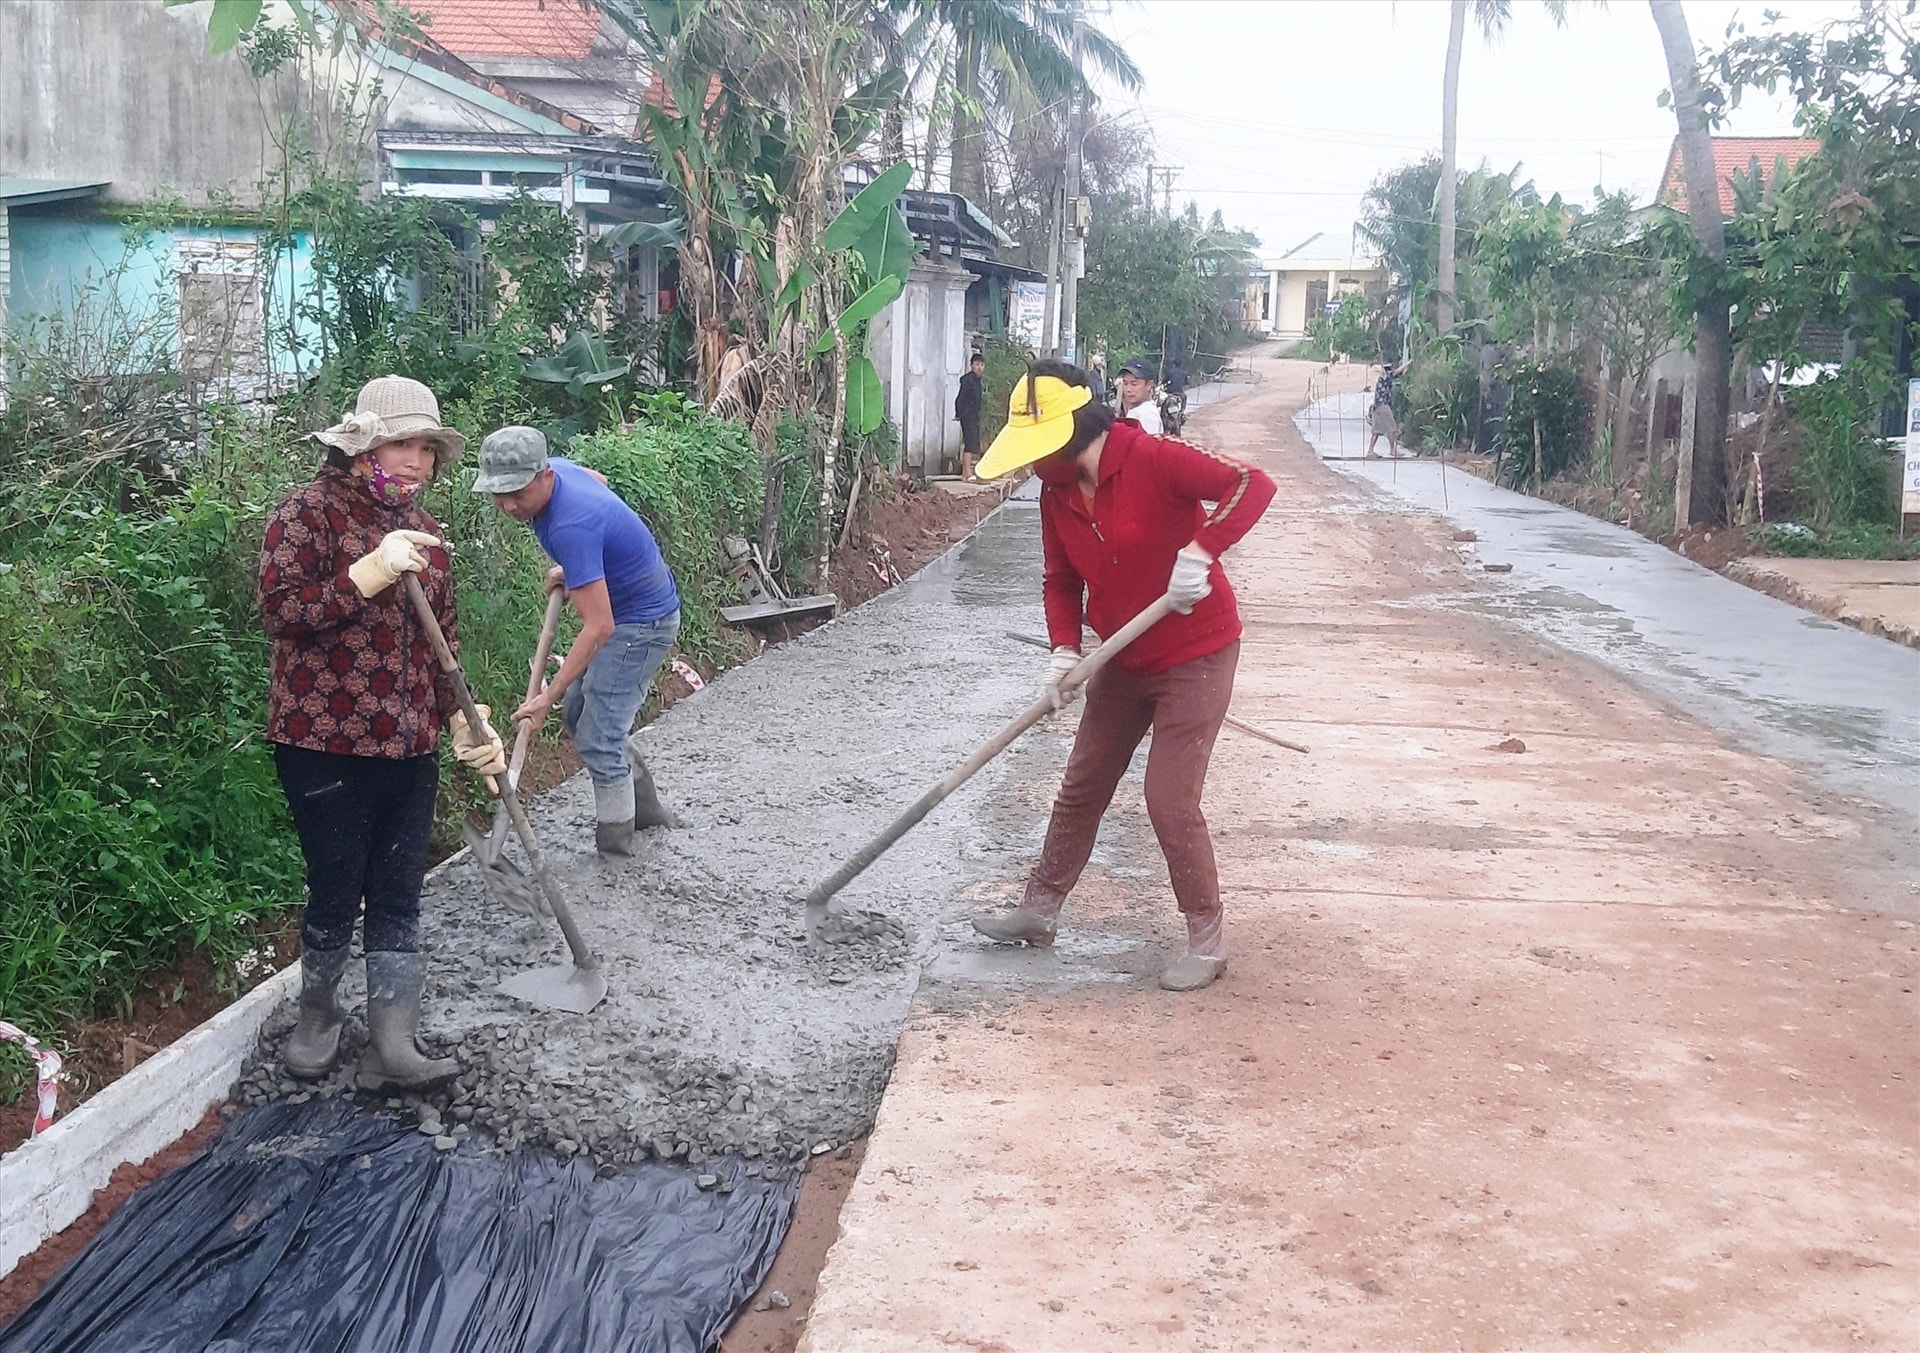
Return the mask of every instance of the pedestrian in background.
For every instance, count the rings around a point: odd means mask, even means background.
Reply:
[[[418,944],[418,918],[438,781],[440,726],[449,725],[457,758],[480,775],[506,772],[502,742],[490,727],[468,728],[401,582],[415,574],[450,645],[458,645],[449,559],[436,522],[416,501],[419,491],[463,449],[461,434],[442,426],[435,395],[419,382],[391,374],[367,382],[350,416],[313,436],[328,449],[315,478],[286,496],[268,518],[257,577],[262,624],[272,640],[267,735],[306,863],[307,902],[302,916],[299,1018],[283,1049],[283,1064],[295,1077],[320,1078],[336,1064],[343,1021],[336,995],[364,900],[369,1046],[356,1075],[364,1090],[421,1089],[457,1074],[456,1061],[424,1057],[416,1041],[427,964]]]
[[[1155,398],[1156,376],[1153,364],[1144,358],[1135,358],[1122,366],[1119,378],[1119,415],[1134,422],[1142,431],[1157,436],[1163,433],[1161,413]]]
[[[1370,436],[1365,454],[1371,458],[1377,458],[1374,448],[1381,436],[1388,438],[1391,457],[1398,458],[1400,453],[1397,442],[1399,427],[1393,405],[1397,373],[1405,367],[1404,361],[1399,367],[1384,364],[1373,388],[1373,397],[1369,412]]]
[[[985,359],[980,353],[971,356],[968,372],[961,376],[954,404],[954,414],[961,427],[962,448],[960,457],[962,482],[978,482],[975,467],[981,448],[981,420]]]
[[[1200,803],[1211,751],[1229,706],[1241,632],[1235,599],[1217,559],[1262,515],[1276,488],[1258,469],[1185,442],[1151,436],[1093,401],[1084,373],[1065,363],[1041,362],[1014,388],[1007,423],[980,466],[988,479],[1030,465],[1040,480],[1045,609],[1053,650],[1045,691],[1062,704],[1059,682],[1080,661],[1083,624],[1109,637],[1166,593],[1176,607],[1092,677],[1061,789],[1054,803],[1042,852],[1015,910],[974,918],[974,930],[994,941],[1052,945],[1064,902],[1090,857],[1102,817],[1141,740],[1151,731],[1144,800],[1187,928],[1187,952],[1164,971],[1159,984],[1171,992],[1205,988],[1224,970],[1226,955],[1217,865]]]
[[[630,857],[636,828],[678,826],[678,821],[660,802],[652,775],[629,736],[656,673],[669,656],[681,624],[676,582],[650,529],[597,473],[563,458],[549,458],[545,436],[533,427],[501,427],[483,439],[473,493],[490,494],[501,511],[530,527],[555,565],[546,576],[547,589],[565,586],[582,628],[546,689],[514,710],[511,720],[539,726],[556,703],[595,788],[595,848],[603,857]]]

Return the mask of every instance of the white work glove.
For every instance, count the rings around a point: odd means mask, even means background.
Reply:
[[[404,529],[389,532],[377,547],[349,567],[349,577],[363,597],[370,599],[393,585],[404,573],[424,570],[428,562],[423,550],[441,545],[439,538],[425,532]]]
[[[1195,544],[1190,544],[1179,551],[1172,569],[1167,590],[1173,601],[1173,608],[1184,615],[1190,613],[1196,604],[1210,594],[1211,588],[1209,576],[1214,557]]]
[[[481,703],[475,708],[482,721],[478,732],[469,726],[463,710],[455,710],[448,723],[456,758],[477,774],[484,776],[504,776],[509,768],[502,738],[490,727],[490,707]]]
[[[1052,702],[1053,708],[1057,711],[1073,700],[1079,693],[1079,687],[1063,689],[1060,683],[1081,661],[1082,656],[1078,649],[1067,646],[1053,648],[1050,658],[1048,673],[1042,694]]]

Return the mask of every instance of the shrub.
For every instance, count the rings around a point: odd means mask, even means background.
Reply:
[[[1457,345],[1433,345],[1412,364],[1396,389],[1396,414],[1403,427],[1406,444],[1430,450],[1448,450],[1468,442],[1479,396],[1478,371]]]
[[[1571,367],[1545,363],[1521,363],[1507,370],[1511,393],[1503,425],[1495,447],[1499,477],[1514,488],[1535,481],[1553,479],[1578,461],[1585,444],[1588,414],[1587,396],[1578,372]],[[1539,428],[1539,443],[1536,451],[1535,426]]]
[[[757,537],[763,501],[763,467],[748,428],[742,423],[715,418],[674,394],[660,394],[647,401],[639,422],[629,430],[607,429],[578,438],[571,449],[574,459],[606,475],[612,488],[642,515],[656,536],[679,584],[682,610],[680,648],[708,660],[718,660],[734,643],[721,632],[718,609],[731,601],[722,546],[723,536]],[[786,491],[790,502],[797,478],[790,475]],[[790,558],[797,541],[785,536]]]
[[[1856,524],[1891,525],[1893,504],[1889,489],[1886,444],[1870,432],[1879,412],[1879,401],[1869,395],[1863,373],[1856,364],[1787,392],[1786,401],[1800,432],[1800,454],[1791,471],[1796,495],[1805,503],[1813,528],[1821,535]]]

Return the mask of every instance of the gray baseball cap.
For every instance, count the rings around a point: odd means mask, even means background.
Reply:
[[[484,438],[480,447],[478,472],[471,491],[481,494],[513,493],[527,486],[548,463],[547,440],[538,429],[522,426],[509,426],[493,431]]]

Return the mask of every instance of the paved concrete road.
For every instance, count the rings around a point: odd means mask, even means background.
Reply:
[[[1395,504],[1392,510],[1439,514],[1480,539],[1463,553],[1470,569],[1493,563],[1512,567],[1453,603],[1496,616],[1599,660],[1640,686],[1761,750],[1799,760],[1843,789],[1870,796],[1911,825],[1920,803],[1920,653],[1784,603],[1686,560],[1641,535],[1565,507],[1500,488],[1462,472],[1445,473],[1437,460],[1334,459],[1340,473],[1363,480]],[[1358,454],[1366,396],[1349,394],[1317,402],[1295,415],[1295,425],[1315,451],[1325,459]]]
[[[807,1327],[815,1353],[914,1350],[1911,1347],[1920,1324],[1920,1174],[1912,862],[1871,802],[1844,796],[1571,645],[1540,638],[1500,584],[1460,559],[1440,518],[1341,477],[1317,461],[1294,427],[1308,364],[1270,363],[1262,386],[1195,419],[1194,436],[1263,462],[1282,484],[1271,514],[1227,559],[1247,620],[1235,711],[1314,748],[1307,758],[1228,732],[1218,746],[1207,801],[1226,884],[1232,964],[1220,984],[1191,998],[1159,993],[1152,978],[1178,943],[1177,921],[1135,778],[1123,785],[1055,952],[989,952],[967,935],[965,910],[1014,898],[1019,871],[959,880]],[[976,838],[1034,852],[1070,737],[1069,715],[1016,747],[976,812]],[[1486,530],[1481,553],[1518,548]]]

